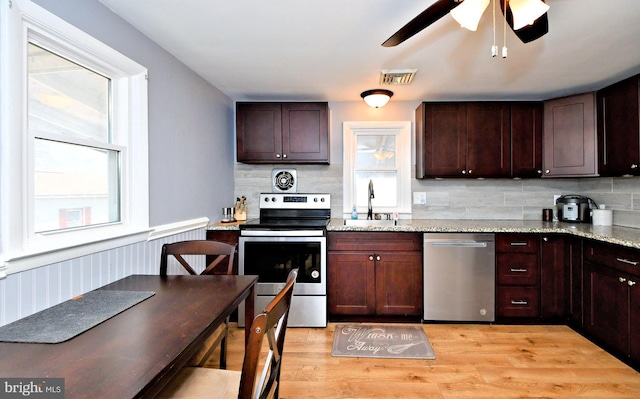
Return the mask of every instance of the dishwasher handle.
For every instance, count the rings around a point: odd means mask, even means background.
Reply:
[[[487,248],[487,241],[477,241],[473,240],[471,241],[449,240],[444,241],[427,241],[434,247],[450,247],[473,248]]]

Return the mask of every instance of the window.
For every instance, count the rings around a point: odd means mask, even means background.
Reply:
[[[344,148],[344,202],[343,206],[344,218],[349,216],[354,205],[357,207],[358,213],[367,213],[368,207],[368,195],[369,181],[373,186],[373,193],[372,206],[374,213],[398,213],[410,217],[411,210],[410,197],[410,165],[411,161],[410,150],[411,122],[344,122],[343,130]]]
[[[2,59],[8,60],[1,69],[0,116],[2,162],[0,167],[2,235],[1,254],[12,272],[81,255],[78,249],[84,247],[84,253],[91,253],[109,246],[124,245],[123,236],[138,242],[148,229],[147,81],[145,68],[29,1],[18,0],[3,8],[0,22],[4,25],[0,45]],[[73,248],[73,253],[65,253],[65,248]]]
[[[33,217],[28,229],[36,234],[74,228],[120,222],[120,160],[124,147],[112,145],[110,79],[29,42],[28,47],[28,145],[33,146],[33,173],[29,176],[33,181],[33,190],[28,199],[33,206]],[[72,214],[68,208],[76,208]],[[78,217],[80,209],[84,217]]]

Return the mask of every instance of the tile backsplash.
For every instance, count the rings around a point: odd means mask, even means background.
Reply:
[[[554,204],[554,194],[578,194],[590,197],[598,204],[605,204],[607,208],[614,210],[614,225],[640,228],[640,177],[628,178],[564,178],[542,179],[436,179],[419,180],[412,177],[412,191],[426,192],[426,205],[412,205],[412,219],[492,219],[515,220],[541,220],[542,208],[551,208]],[[271,192],[271,171],[275,168],[293,168],[297,170],[298,193],[330,193],[332,197],[332,216],[341,217],[343,213],[342,206],[343,199],[342,188],[343,175],[342,164],[322,165],[250,165],[237,163],[235,167],[235,196],[247,196],[249,204],[248,218],[258,217],[258,208],[257,203],[260,193]]]

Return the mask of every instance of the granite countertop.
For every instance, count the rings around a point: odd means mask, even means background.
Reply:
[[[596,226],[589,224],[549,222],[522,220],[449,220],[425,219],[399,220],[397,226],[344,226],[344,219],[332,218],[326,231],[374,231],[397,232],[460,232],[517,233],[538,233],[543,234],[556,233],[563,233],[629,247],[640,249],[640,229],[616,226]],[[230,225],[216,223],[208,226],[207,230],[239,230],[238,224]]]

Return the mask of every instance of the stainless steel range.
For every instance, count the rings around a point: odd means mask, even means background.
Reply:
[[[282,288],[290,269],[299,268],[287,326],[296,327],[327,327],[326,266],[326,227],[330,220],[330,194],[297,194],[265,193],[260,195],[260,218],[248,221],[240,226],[239,249],[239,274],[250,275],[258,275],[257,294],[255,306],[256,313],[261,312]],[[241,315],[244,311],[244,306],[239,309]],[[238,322],[242,326],[244,319]]]

